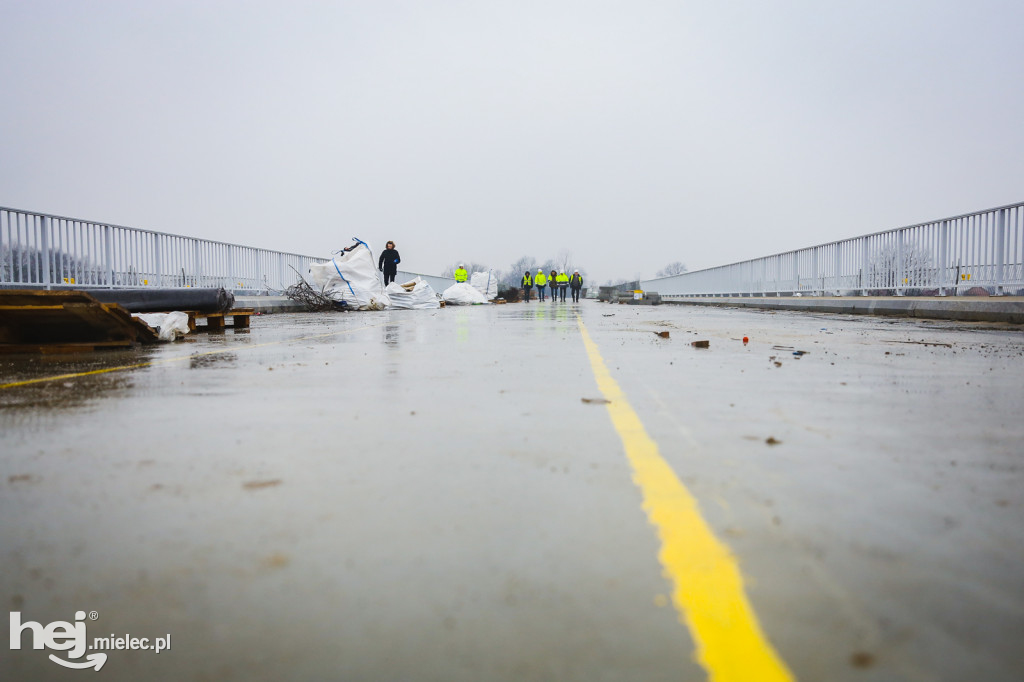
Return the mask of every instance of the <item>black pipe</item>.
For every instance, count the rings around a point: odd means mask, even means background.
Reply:
[[[229,311],[234,303],[234,294],[222,288],[160,288],[150,287],[134,289],[104,289],[84,288],[79,290],[84,291],[103,303],[117,303],[132,312],[192,311],[211,313]]]

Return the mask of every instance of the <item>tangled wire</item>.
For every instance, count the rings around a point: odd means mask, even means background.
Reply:
[[[317,291],[296,271],[299,276],[299,281],[287,288],[284,293],[289,299],[303,304],[308,311],[317,312],[344,309],[344,304],[337,302],[325,295],[323,289]]]

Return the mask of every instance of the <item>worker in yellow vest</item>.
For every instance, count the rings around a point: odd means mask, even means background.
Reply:
[[[545,300],[545,287],[547,284],[547,278],[542,269],[538,269],[537,273],[534,278],[534,283],[537,288],[540,302]]]
[[[460,263],[454,273],[454,278],[457,283],[465,283],[468,278],[468,274],[464,267],[463,263]]]
[[[522,279],[522,286],[524,297],[524,302],[529,302],[530,298],[530,293],[532,289],[533,285],[533,279],[529,271],[525,271],[524,275]]]
[[[569,278],[564,271],[557,274],[556,281],[560,295],[560,299],[563,303],[566,299],[566,295],[569,283]]]
[[[573,302],[578,304],[580,296],[580,292],[583,285],[583,279],[578,270],[575,270],[569,281],[569,285],[571,289]]]

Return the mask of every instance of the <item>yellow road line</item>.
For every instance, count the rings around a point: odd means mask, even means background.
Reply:
[[[633,481],[641,489],[644,510],[662,542],[658,559],[673,583],[673,600],[681,623],[688,627],[696,646],[695,659],[715,682],[790,681],[794,678],[764,635],[744,591],[742,576],[735,558],[727,547],[717,539],[701,515],[696,501],[660,454],[657,445],[647,433],[639,417],[610,373],[579,315],[577,321],[598,387],[606,400],[609,416],[620,437],[633,470]]]
[[[348,333],[382,326],[392,322],[387,322],[378,324],[360,327],[321,334],[258,344],[231,347],[154,360],[148,362],[132,364],[81,372],[58,375],[2,384],[0,384],[0,389],[5,389],[34,384],[75,378],[106,373],[140,368],[186,360],[205,356],[278,345],[283,343],[304,341]]]

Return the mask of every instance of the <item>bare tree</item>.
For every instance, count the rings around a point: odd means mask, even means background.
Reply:
[[[516,288],[521,286],[523,273],[528,271],[532,273],[536,270],[536,259],[532,256],[523,256],[511,264],[508,269],[500,273],[499,283],[506,288]]]
[[[573,254],[571,250],[562,248],[556,255],[554,260],[555,268],[561,272],[571,272],[573,267]]]
[[[869,257],[866,288],[875,290],[879,293],[895,293],[895,288],[913,286],[920,281],[930,281],[930,274],[933,268],[931,251],[912,242],[902,244],[902,249],[898,249],[896,244],[890,243],[876,249]],[[902,259],[898,254],[902,250]]]
[[[684,273],[688,271],[686,266],[682,262],[676,261],[670,263],[656,273],[656,277],[668,277]]]
[[[41,249],[16,243],[0,247],[0,282],[12,282],[35,283],[42,282],[44,257]],[[98,284],[103,282],[104,273],[101,268],[85,258],[80,258],[55,248],[47,250],[50,274],[50,283],[60,283],[57,278],[64,278],[65,283],[88,284]],[[118,283],[138,283],[127,281],[126,277],[138,277],[137,273],[132,269],[127,275],[117,274]]]

